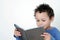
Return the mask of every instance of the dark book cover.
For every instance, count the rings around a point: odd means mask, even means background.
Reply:
[[[42,36],[40,35],[43,34],[45,31],[43,27],[42,27],[30,29],[29,30],[25,30],[19,27],[18,25],[14,24],[14,25],[18,31],[20,31],[22,36],[22,40],[44,40]]]

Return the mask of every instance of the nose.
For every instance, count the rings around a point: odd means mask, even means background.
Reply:
[[[42,26],[43,24],[42,20],[41,22],[40,20],[39,25]]]
[[[36,24],[40,27],[45,26],[42,24],[44,23],[40,21],[40,22]]]

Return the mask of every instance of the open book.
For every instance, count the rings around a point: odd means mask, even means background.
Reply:
[[[44,28],[43,27],[35,28],[27,30],[25,30],[19,27],[18,25],[14,24],[14,25],[19,32],[20,30],[22,37],[21,35],[22,39],[23,40],[44,40],[42,36],[40,35],[45,32]]]

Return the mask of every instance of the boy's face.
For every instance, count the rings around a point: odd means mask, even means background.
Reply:
[[[43,13],[36,12],[36,16],[35,16],[38,28],[39,27],[44,26],[44,29],[49,28],[52,21],[54,17],[51,18],[51,20],[47,14],[47,12],[41,12]]]

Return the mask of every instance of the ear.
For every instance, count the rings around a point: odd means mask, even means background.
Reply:
[[[54,16],[51,17],[51,22],[53,22],[54,18]]]

